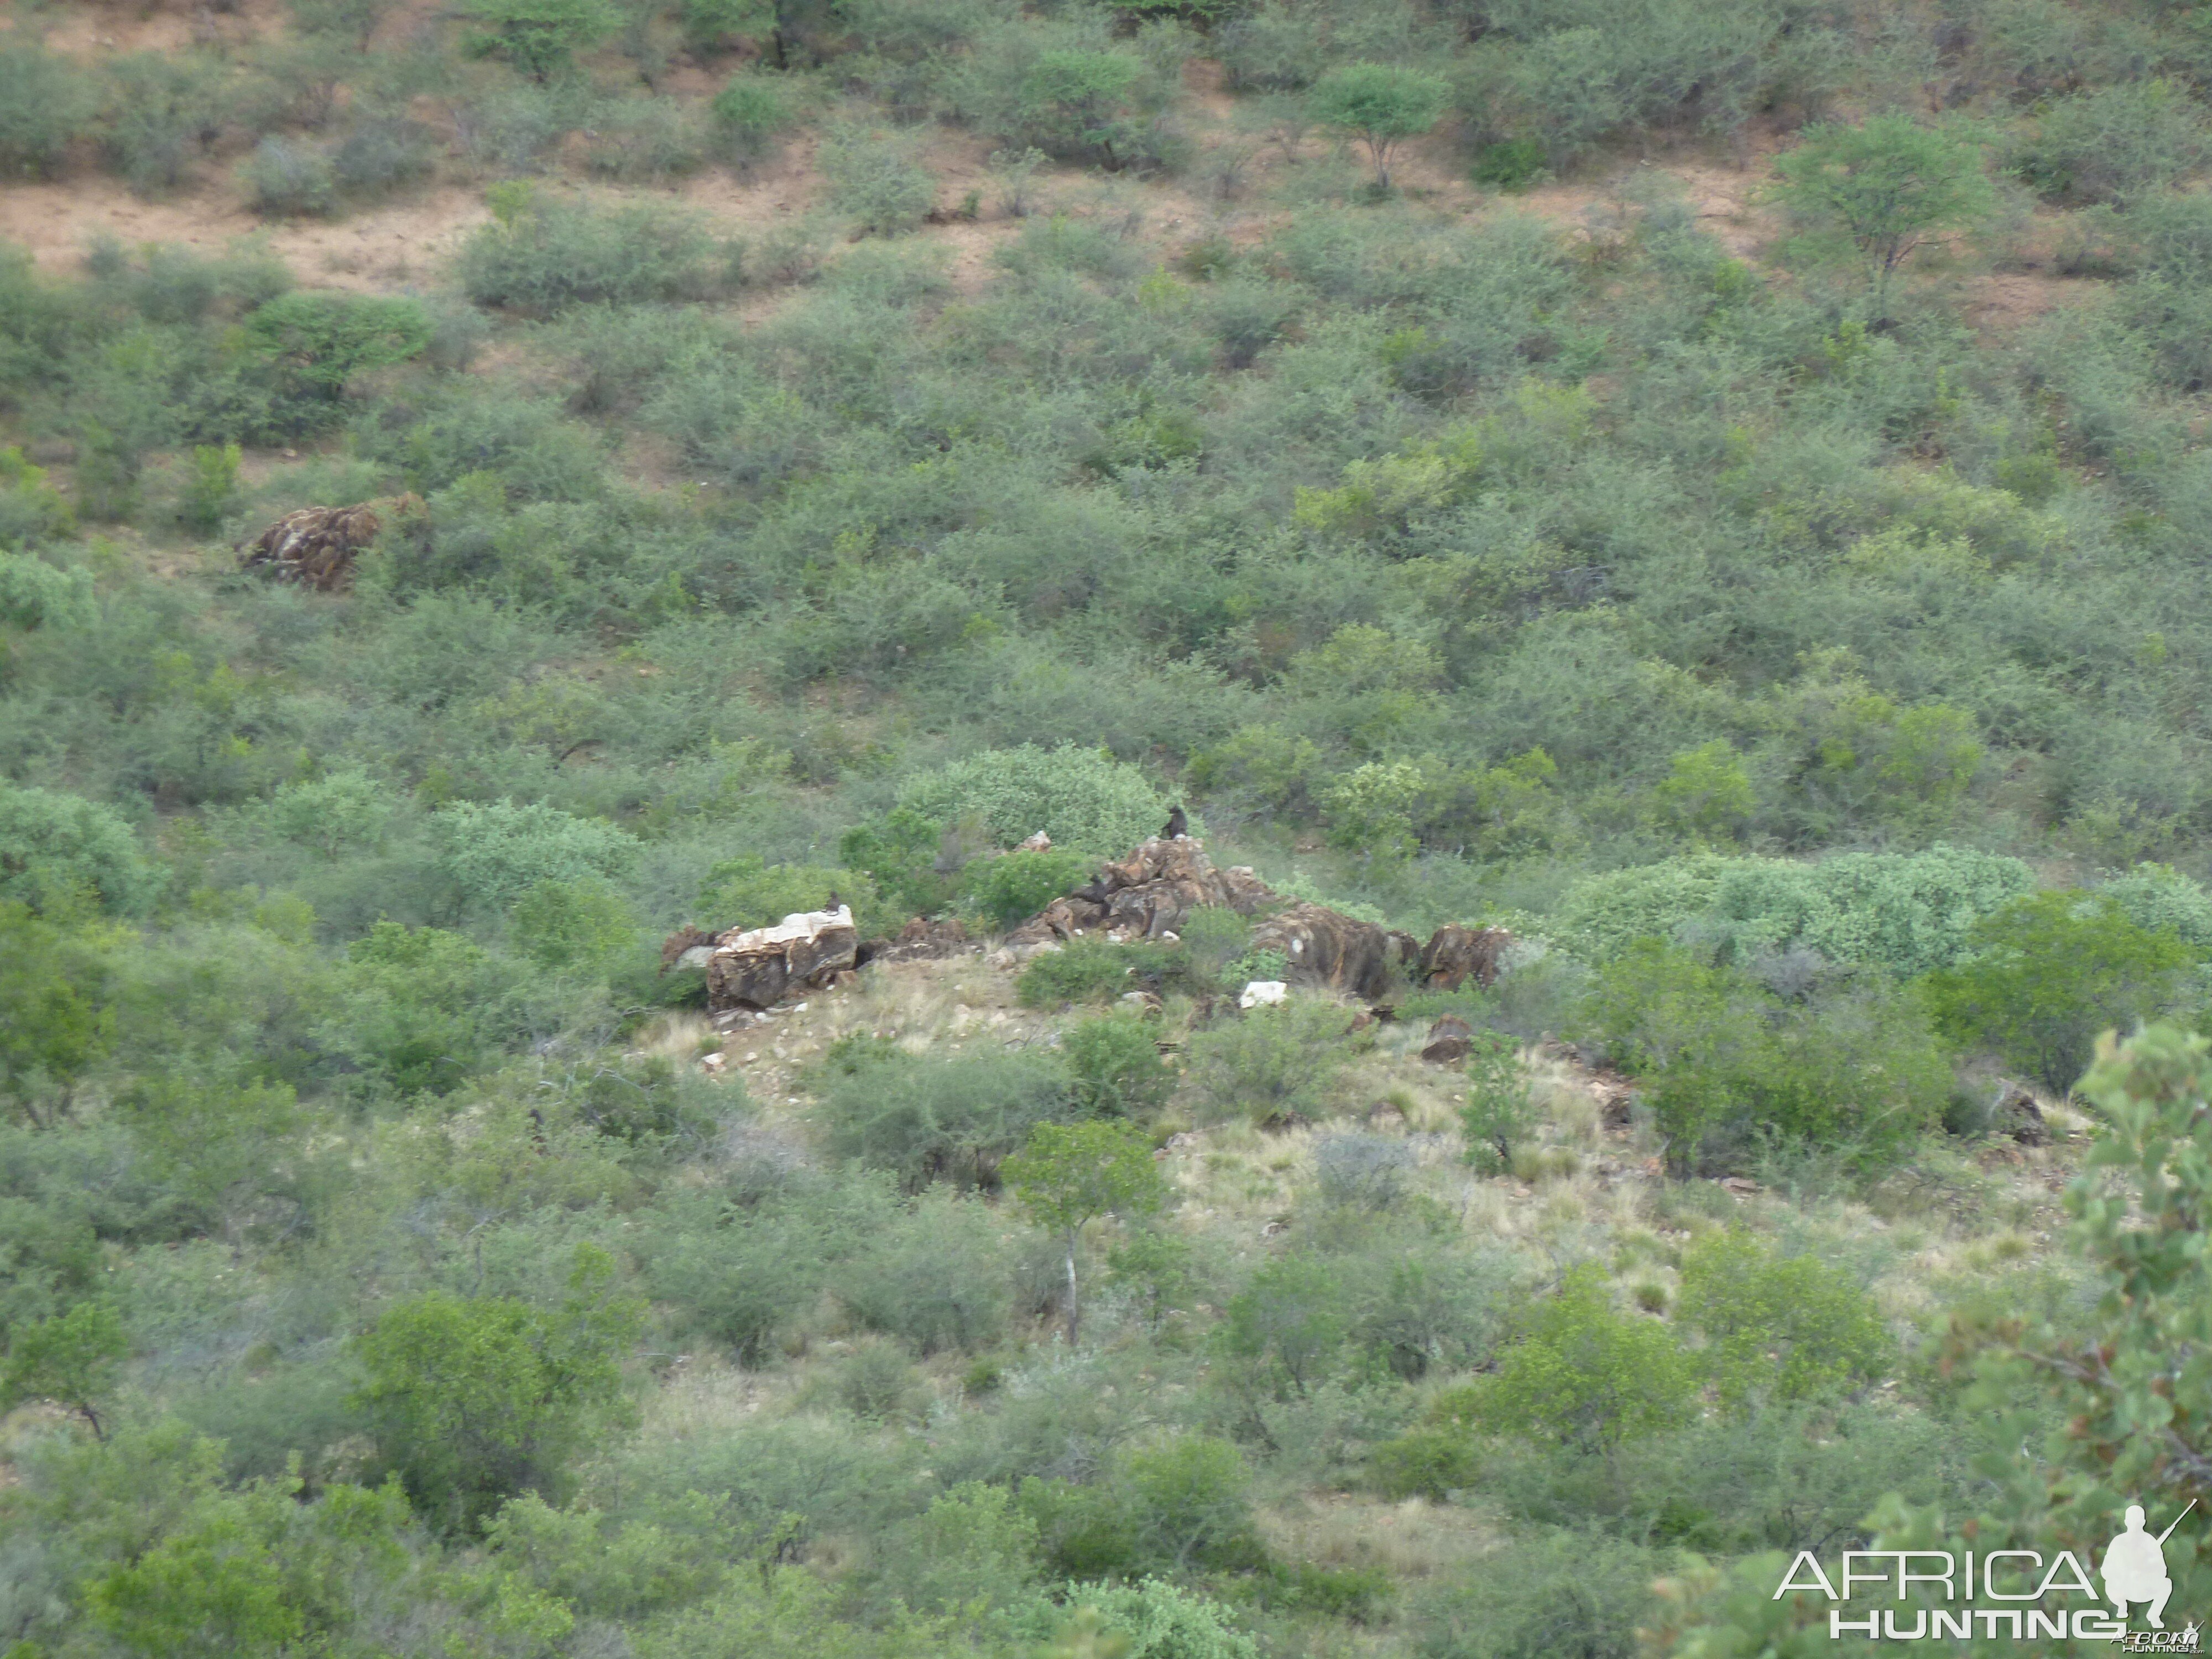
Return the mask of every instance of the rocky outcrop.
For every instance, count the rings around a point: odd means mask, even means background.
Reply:
[[[739,1008],[767,1009],[793,991],[824,983],[832,974],[855,967],[860,940],[849,908],[792,914],[775,926],[721,934],[706,963],[710,1011]]]
[[[371,505],[361,504],[344,507],[313,507],[299,509],[276,520],[242,550],[241,566],[325,592],[342,592],[349,586],[357,555],[371,546],[383,528],[383,521]],[[411,498],[401,498],[400,510],[421,504]]]
[[[1158,939],[1174,931],[1192,909],[1220,906],[1249,915],[1278,901],[1275,895],[1246,866],[1219,870],[1205,856],[1202,842],[1187,837],[1147,840],[1124,860],[1105,865],[1091,884],[1053,902],[1008,935],[1007,945],[1018,951],[1094,933],[1118,940]]]
[[[1274,950],[1283,954],[1294,982],[1321,986],[1370,1000],[1387,993],[1397,975],[1418,962],[1420,946],[1412,936],[1356,919],[1316,903],[1299,901],[1263,919],[1253,928],[1252,945],[1255,950]]]
[[[2021,1146],[2037,1147],[2049,1145],[2051,1139],[2049,1125],[2032,1092],[2019,1084],[2008,1082],[2001,1085],[1990,1113],[1990,1127],[1991,1133],[2008,1137]]]
[[[910,920],[893,939],[872,939],[860,947],[858,960],[860,964],[938,959],[964,954],[973,948],[965,927],[956,917],[931,921],[918,917]]]
[[[1425,988],[1457,991],[1471,977],[1478,986],[1488,988],[1497,978],[1503,953],[1513,939],[1509,930],[1498,927],[1473,929],[1450,924],[1437,929],[1419,954],[1418,980]]]

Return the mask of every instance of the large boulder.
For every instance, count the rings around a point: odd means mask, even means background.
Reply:
[[[1317,903],[1299,901],[1266,917],[1253,928],[1252,947],[1277,951],[1285,957],[1292,981],[1323,987],[1370,1000],[1387,994],[1396,974],[1417,963],[1421,946],[1413,937],[1351,917]]]
[[[255,541],[242,550],[241,566],[326,592],[342,591],[349,586],[357,555],[372,545],[383,528],[383,521],[372,506],[365,503],[344,507],[310,507],[288,514],[267,527]],[[402,497],[398,505],[402,511],[421,504],[412,497]]]
[[[841,905],[836,909],[790,914],[775,926],[722,934],[706,962],[709,1009],[716,1012],[734,1008],[768,1009],[793,992],[823,983],[832,973],[854,968],[860,941],[849,907]]]
[[[1419,952],[1418,980],[1424,987],[1456,991],[1469,978],[1485,988],[1495,982],[1503,953],[1513,939],[1509,930],[1498,927],[1471,929],[1454,924],[1439,927]]]
[[[1228,908],[1248,916],[1276,902],[1276,896],[1246,866],[1219,870],[1206,857],[1201,842],[1187,837],[1147,839],[1124,860],[1106,864],[1091,884],[1054,902],[1009,934],[1006,943],[1018,951],[1095,932],[1115,939],[1156,939],[1177,930],[1185,915],[1200,908]]]

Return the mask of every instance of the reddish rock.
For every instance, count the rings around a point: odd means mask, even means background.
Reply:
[[[733,932],[721,936],[707,963],[709,1010],[771,1007],[788,994],[824,983],[832,975],[855,966],[859,941],[849,908],[841,906],[836,910],[794,913],[774,927]]]
[[[1438,928],[1419,953],[1418,978],[1424,986],[1455,991],[1470,978],[1486,988],[1495,981],[1503,952],[1513,936],[1504,928],[1469,929],[1455,924]]]

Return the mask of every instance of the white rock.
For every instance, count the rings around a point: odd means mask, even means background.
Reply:
[[[1285,981],[1249,981],[1239,998],[1239,1007],[1245,1009],[1263,1006],[1280,1006],[1285,1001],[1288,988]]]

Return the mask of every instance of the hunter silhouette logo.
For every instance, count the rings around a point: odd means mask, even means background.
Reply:
[[[2130,1603],[2148,1602],[2148,1623],[2154,1629],[2164,1629],[2162,1615],[2173,1588],[2164,1566],[2163,1545],[2195,1504],[2194,1498],[2164,1531],[2153,1539],[2145,1530],[2145,1510],[2139,1505],[2130,1505],[2124,1514],[2124,1529],[2108,1545],[2100,1570],[2106,1594],[2120,1619],[2129,1618]]]

